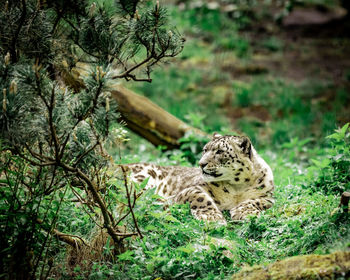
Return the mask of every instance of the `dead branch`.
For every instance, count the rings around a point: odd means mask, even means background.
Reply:
[[[122,119],[130,129],[149,141],[156,146],[160,145],[165,146],[169,149],[177,148],[181,145],[178,140],[184,136],[186,132],[191,131],[204,137],[205,133],[197,129],[190,126],[185,123],[161,108],[150,100],[131,91],[120,85],[114,85],[111,89],[112,98],[116,99],[118,106],[118,111],[122,114]]]
[[[85,240],[84,239],[80,237],[75,235],[65,234],[55,229],[50,230],[52,231],[47,231],[54,236],[59,240],[62,241],[76,249],[78,249],[82,247],[82,245],[87,246],[89,246]],[[43,222],[41,219],[37,219],[37,223],[39,224],[43,224]]]
[[[135,195],[134,198],[134,202],[132,205],[131,201],[131,197],[130,192],[128,186],[127,178],[127,174],[124,166],[120,165],[122,166],[120,166],[123,173],[124,180],[124,184],[126,191],[128,203],[129,210],[132,216],[133,220],[134,223],[137,231],[141,239],[143,238],[143,236],[138,226],[137,220],[134,214],[133,208],[135,204]]]

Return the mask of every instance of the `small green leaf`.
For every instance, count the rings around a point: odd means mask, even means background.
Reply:
[[[159,230],[159,228],[153,225],[147,225],[145,228],[145,230],[150,231],[155,231]]]
[[[157,194],[154,194],[150,197],[153,199],[158,199],[162,200],[165,198]]]
[[[312,159],[311,160],[316,167],[317,165],[317,167],[322,169],[326,167],[330,164],[331,160],[327,158],[325,158],[321,161]]]
[[[212,251],[215,251],[217,248],[215,244],[211,243],[210,242],[209,246]]]
[[[59,192],[59,196],[62,200],[64,198],[65,194],[65,193],[66,192],[63,191]]]
[[[148,182],[150,177],[147,178],[142,182],[141,183],[139,186],[139,189],[142,190],[145,188]]]
[[[168,216],[165,216],[165,220],[168,221],[180,223],[176,218],[170,215],[166,215]]]
[[[148,263],[146,266],[146,268],[149,273],[153,273],[154,269],[154,264],[152,263]]]
[[[345,136],[345,134],[350,124],[350,123],[346,123],[341,129],[340,132],[342,136]]]
[[[345,124],[342,128],[336,130],[336,132],[326,137],[327,138],[334,139],[338,141],[339,141],[343,140],[346,134],[348,128],[350,124],[350,123]]]
[[[192,254],[195,250],[195,248],[191,245],[189,244],[183,247],[178,247],[177,250],[188,254]]]
[[[134,251],[129,250],[125,252],[119,255],[118,254],[118,259],[122,261],[131,260],[133,259]]]

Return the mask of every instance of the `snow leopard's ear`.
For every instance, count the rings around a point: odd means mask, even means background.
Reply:
[[[222,135],[216,132],[214,132],[212,138],[212,140],[215,140],[221,137],[222,137]]]
[[[249,138],[245,136],[242,136],[241,139],[241,143],[239,145],[245,155],[246,154],[251,160],[252,152],[252,146],[251,142]]]

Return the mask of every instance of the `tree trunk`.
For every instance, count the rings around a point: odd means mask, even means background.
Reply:
[[[163,145],[170,149],[179,147],[179,138],[183,137],[186,132],[191,130],[200,135],[205,135],[205,133],[188,125],[161,108],[150,100],[131,91],[120,85],[116,85],[111,92],[113,98],[118,102],[118,110],[121,114],[122,118],[130,129],[149,141],[156,146]]]

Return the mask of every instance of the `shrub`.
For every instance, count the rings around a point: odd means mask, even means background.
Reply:
[[[310,175],[315,174],[319,175],[311,186],[310,190],[315,191],[321,191],[326,194],[333,194],[340,195],[342,192],[350,190],[350,141],[349,122],[341,128],[337,129],[335,133],[331,134],[327,138],[331,143],[332,147],[329,151],[329,156],[320,160],[312,160],[314,165],[308,169]]]

